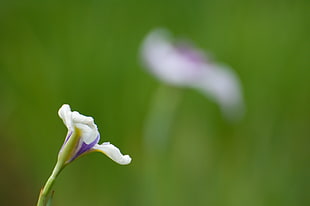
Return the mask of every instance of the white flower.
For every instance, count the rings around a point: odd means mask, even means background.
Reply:
[[[118,148],[111,144],[107,142],[100,145],[98,143],[100,139],[100,135],[92,117],[89,117],[82,115],[75,111],[72,112],[69,105],[65,104],[59,109],[58,113],[61,118],[68,129],[67,136],[58,156],[58,161],[62,161],[64,165],[70,163],[75,159],[87,153],[96,151],[103,153],[116,162],[123,165],[128,164],[132,161],[129,155],[123,155]]]
[[[192,47],[188,43],[180,42],[173,42],[173,41],[169,32],[163,29],[159,29],[151,32],[145,39],[141,48],[141,55],[144,63],[148,70],[164,82],[173,85],[181,87],[191,87],[199,90],[214,101],[218,103],[225,117],[231,120],[240,117],[243,112],[243,99],[241,89],[240,82],[235,72],[226,66],[210,62],[202,51]]]

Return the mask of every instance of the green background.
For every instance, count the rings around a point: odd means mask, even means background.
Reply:
[[[309,1],[225,0],[124,1],[77,0],[73,1],[11,1],[0,3],[0,188],[0,205],[35,205],[40,189],[50,174],[67,131],[56,113],[63,103],[69,103],[73,109],[83,114],[93,116],[101,134],[101,141],[109,141],[119,147],[123,153],[130,154],[133,160],[129,166],[117,165],[102,154],[92,153],[72,163],[60,175],[55,185],[54,206],[83,206],[87,205],[118,206],[186,206],[191,205],[200,206],[293,206],[310,204],[310,73],[309,69],[310,28]],[[142,40],[149,31],[158,27],[166,27],[177,36],[189,38],[199,47],[214,54],[218,62],[224,62],[234,68],[242,80],[247,111],[242,121],[232,124],[223,119],[217,105],[196,91],[189,89],[167,88],[170,92],[180,94],[179,103],[166,139],[161,148],[157,146],[152,148],[144,144],[144,129],[155,92],[164,85],[144,70],[139,61],[139,48]],[[153,135],[161,136],[160,123]]]

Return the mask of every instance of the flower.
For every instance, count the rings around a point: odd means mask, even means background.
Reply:
[[[85,154],[92,152],[101,152],[106,155],[114,161],[120,164],[125,165],[130,163],[131,159],[129,155],[123,155],[118,148],[108,142],[105,142],[101,144],[98,144],[100,137],[97,127],[92,117],[85,116],[75,111],[72,112],[69,105],[65,104],[58,110],[59,117],[61,118],[68,129],[67,135],[63,145],[58,155],[58,162],[60,161],[65,165],[71,162],[77,158]]]
[[[141,55],[143,63],[147,69],[165,83],[180,87],[186,87],[195,88],[217,103],[218,103],[225,117],[231,120],[242,116],[243,110],[243,100],[240,82],[235,72],[227,66],[212,62],[208,58],[202,51],[185,42],[174,42],[169,31],[162,29],[157,29],[147,35],[141,46]]]

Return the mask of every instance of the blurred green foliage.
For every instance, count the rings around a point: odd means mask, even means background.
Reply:
[[[179,1],[108,1],[90,0],[62,1],[14,0],[0,2],[0,140],[2,146],[0,152],[0,205],[34,205],[40,190],[52,169],[67,131],[57,115],[57,111],[63,103],[69,103],[72,109],[94,117],[101,133],[102,141],[110,141],[121,148],[123,153],[132,155],[133,161],[129,166],[119,166],[101,154],[90,154],[69,165],[61,174],[55,185],[54,206],[83,206],[87,205],[132,206],[210,205],[215,206],[290,206],[310,204],[310,148],[310,72],[309,67],[310,49],[309,1],[226,0],[212,1],[207,0]],[[149,155],[143,144],[143,133],[145,122],[154,93],[162,83],[144,71],[139,62],[139,45],[148,31],[159,26],[168,28],[177,35],[192,39],[198,47],[213,53],[218,61],[223,61],[235,69],[243,83],[247,110],[245,118],[237,124],[230,124],[224,121],[217,106],[194,90],[180,90],[182,99],[171,127],[167,150]]]

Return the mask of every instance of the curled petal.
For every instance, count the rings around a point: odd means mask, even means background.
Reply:
[[[74,132],[78,129],[81,133],[81,140],[87,144],[89,144],[93,142],[98,137],[99,133],[96,125],[92,117],[85,116],[75,111],[72,112],[69,105],[65,104],[59,109],[58,113],[60,117],[61,118],[68,129],[68,134],[72,132]]]
[[[130,163],[131,161],[131,159],[129,155],[123,155],[118,148],[111,144],[107,142],[106,142],[102,144],[101,145],[97,144],[93,147],[93,151],[96,151],[101,152],[106,155],[114,161],[118,163],[118,164],[125,165]]]
[[[72,114],[70,106],[67,104],[65,104],[59,109],[58,114],[60,118],[61,118],[68,129],[69,130],[73,130],[73,124],[71,114]]]

